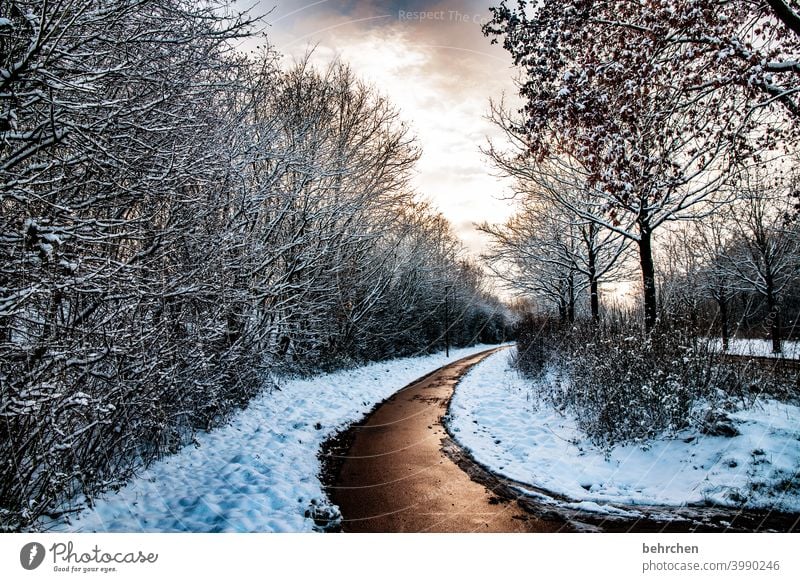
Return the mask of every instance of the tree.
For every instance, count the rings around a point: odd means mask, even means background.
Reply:
[[[250,255],[254,263],[237,265],[248,289],[253,289],[254,318],[264,339],[263,349],[287,361],[333,365],[342,355],[356,349],[357,333],[387,288],[392,276],[384,269],[393,249],[381,243],[391,238],[399,213],[413,202],[414,194],[407,186],[409,172],[419,155],[412,138],[387,99],[356,78],[346,64],[334,63],[325,70],[316,70],[306,58],[264,87],[265,94],[258,96],[253,118],[257,163],[242,169],[247,182],[245,198],[251,222],[256,226],[246,244],[258,251]]]
[[[0,41],[0,324],[0,446],[4,460],[0,482],[1,524],[28,524],[58,504],[122,482],[141,459],[148,461],[177,445],[183,431],[209,420],[252,393],[257,369],[241,342],[227,343],[215,324],[225,303],[216,285],[216,247],[220,237],[214,228],[224,207],[224,184],[229,177],[230,123],[236,116],[233,81],[245,63],[232,55],[229,42],[247,33],[251,23],[245,14],[221,13],[217,6],[172,0],[146,2],[109,1],[4,2]]]
[[[622,263],[620,259],[625,249],[624,240],[611,231],[603,231],[595,223],[577,218],[547,196],[534,190],[527,190],[519,212],[503,225],[482,225],[481,229],[492,238],[492,248],[484,257],[488,262],[493,273],[512,289],[542,297],[555,304],[563,321],[575,321],[576,297],[584,290],[589,290],[589,307],[592,320],[597,323],[600,317],[599,290],[600,283],[619,275]]]
[[[703,271],[704,256],[699,253],[692,228],[693,224],[683,223],[665,233],[656,253],[659,266],[657,276],[659,283],[659,301],[662,320],[675,322],[693,332],[701,325],[701,312],[706,296],[705,290],[700,283],[700,276]]]
[[[712,215],[702,222],[694,225],[695,243],[694,247],[704,259],[705,264],[698,274],[700,285],[704,288],[707,295],[715,302],[720,325],[723,352],[729,349],[731,330],[731,307],[738,290],[733,285],[729,262],[726,252],[730,237],[726,215],[723,213],[719,215]]]
[[[755,169],[745,174],[739,184],[741,198],[730,212],[732,235],[726,250],[726,260],[721,264],[740,290],[753,292],[761,296],[766,304],[767,322],[773,353],[782,353],[782,327],[781,304],[785,293],[797,279],[797,272],[800,267],[800,235],[796,224],[787,223],[786,215],[791,205],[785,191],[793,185],[780,177],[770,180],[762,172]]]
[[[519,92],[526,101],[519,119],[496,108],[495,119],[517,146],[515,155],[491,152],[505,172],[528,180],[558,183],[560,174],[583,174],[591,198],[586,205],[563,200],[577,215],[628,238],[638,246],[646,329],[652,329],[657,317],[653,236],[665,223],[698,217],[721,201],[715,199],[731,166],[752,153],[756,146],[747,137],[757,124],[756,115],[741,108],[744,99],[732,86],[720,87],[713,91],[689,96],[682,81],[693,74],[694,61],[683,59],[685,48],[655,31],[634,39],[633,25],[617,26],[611,14],[619,4],[576,1],[566,3],[546,1],[534,7],[523,1],[515,11],[504,3],[493,9],[493,21],[484,28],[485,34],[504,37],[504,46],[524,73]],[[626,4],[621,8],[638,14],[638,4]]]

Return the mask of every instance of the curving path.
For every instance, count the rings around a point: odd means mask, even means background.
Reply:
[[[363,423],[354,425],[327,443],[323,450],[323,477],[329,497],[340,508],[343,518],[341,528],[348,532],[553,532],[561,531],[660,532],[766,531],[791,532],[800,527],[800,516],[764,510],[742,510],[714,507],[618,506],[638,513],[639,517],[616,517],[573,509],[554,502],[574,501],[535,487],[496,475],[480,465],[448,436],[442,422],[457,382],[473,366],[502,348],[495,348],[468,357],[441,368],[406,387],[376,407]],[[325,530],[331,523],[323,519],[317,524]]]
[[[490,486],[473,481],[445,451],[450,441],[441,423],[457,382],[470,368],[502,347],[468,357],[440,369],[401,390],[376,408],[363,424],[352,426],[346,439],[349,449],[341,456],[334,483],[327,488],[332,501],[339,506],[343,516],[342,530],[350,532],[551,532],[569,529],[562,520],[536,517],[525,511],[512,496],[495,493]]]

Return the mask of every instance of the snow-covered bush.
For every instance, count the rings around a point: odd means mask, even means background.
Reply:
[[[519,321],[517,327],[517,342],[518,348],[514,357],[514,366],[531,379],[540,379],[545,372],[548,364],[558,351],[553,348],[560,343],[562,338],[559,333],[564,327],[548,317],[537,317],[529,313]]]
[[[687,426],[693,421],[692,410],[698,402],[716,399],[720,376],[712,357],[700,342],[668,333],[655,332],[649,335],[635,334],[624,336],[598,337],[585,345],[575,346],[561,357],[562,378],[554,387],[553,399],[561,406],[570,410],[589,437],[597,443],[610,446],[622,442],[644,440],[666,432],[674,432]]]
[[[609,447],[626,442],[641,442],[658,435],[670,434],[691,425],[706,433],[725,435],[735,430],[725,425],[725,410],[735,403],[748,405],[761,393],[786,394],[786,380],[775,371],[722,360],[707,340],[680,329],[662,327],[648,334],[631,324],[606,327],[585,323],[567,327],[549,324],[544,320],[530,319],[521,328],[516,367],[532,380],[538,397],[575,417],[580,427],[596,444]]]

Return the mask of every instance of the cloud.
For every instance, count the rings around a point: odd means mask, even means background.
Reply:
[[[311,46],[316,46],[313,59],[323,65],[337,57],[348,62],[359,76],[373,84],[394,103],[417,137],[424,152],[414,181],[416,188],[448,218],[471,250],[479,253],[485,241],[472,227],[472,222],[501,221],[510,215],[512,206],[496,198],[509,191],[509,184],[499,180],[495,171],[480,151],[488,136],[499,137],[499,132],[485,117],[489,110],[489,99],[516,95],[510,58],[500,47],[491,45],[481,32],[480,24],[489,18],[489,3],[476,1],[433,2],[418,0],[385,2],[369,1],[288,1],[260,2],[253,8],[257,14],[271,11],[267,17],[269,39],[289,59],[302,57]]]

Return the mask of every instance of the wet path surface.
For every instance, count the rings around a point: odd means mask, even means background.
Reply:
[[[800,515],[764,510],[740,510],[729,508],[698,506],[672,507],[615,504],[618,509],[635,512],[637,517],[614,516],[585,511],[565,505],[572,501],[536,487],[496,475],[478,463],[449,437],[442,423],[456,384],[471,368],[502,347],[471,356],[444,367],[406,387],[376,407],[366,420],[333,437],[323,447],[323,477],[330,500],[340,507],[343,518],[341,529],[347,532],[554,532],[581,531],[632,532],[748,532],[762,531],[791,532],[800,528]]]
[[[515,499],[496,494],[491,485],[474,482],[444,450],[450,442],[441,421],[458,380],[473,366],[496,351],[495,349],[466,358],[442,368],[402,390],[377,407],[364,423],[350,428],[351,443],[339,466],[335,484],[328,487],[331,500],[340,507],[343,517],[342,530],[352,532],[553,532],[571,529],[562,520],[537,517],[524,510]]]

